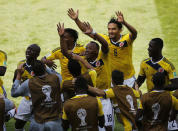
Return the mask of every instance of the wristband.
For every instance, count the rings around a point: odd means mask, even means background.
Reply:
[[[94,30],[90,33],[93,35],[96,35],[96,32]]]

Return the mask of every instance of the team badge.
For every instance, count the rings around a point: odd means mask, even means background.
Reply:
[[[163,73],[164,71],[164,69],[160,67],[158,70],[158,72],[159,72]]]
[[[124,43],[122,41],[119,45],[119,47],[123,47],[124,45]]]

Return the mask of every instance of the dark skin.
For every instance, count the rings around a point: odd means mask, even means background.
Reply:
[[[36,60],[40,53],[40,51],[39,53],[35,47],[30,45],[29,48],[28,46],[25,54],[26,56],[26,61],[28,65],[31,65],[32,64],[34,60]],[[22,70],[23,64],[19,65],[19,68],[15,70],[14,75],[13,81],[15,81],[15,79],[21,80],[21,75],[23,74],[24,70]],[[16,119],[15,126],[16,129],[22,129],[25,125],[26,123],[27,122],[19,119]]]
[[[64,38],[67,45],[68,46],[66,46],[68,50],[72,50],[75,46],[75,42],[73,37],[67,32],[65,32],[64,28],[63,31],[63,40]],[[42,59],[42,62],[54,70],[58,67],[57,66],[54,61],[50,60],[47,60],[44,56]]]
[[[163,57],[162,52],[162,48],[157,45],[154,41],[150,41],[149,45],[148,50],[149,57],[152,57],[152,61],[155,62],[156,62],[160,61]],[[167,85],[165,88],[165,89],[170,90],[178,89],[178,78],[174,78],[176,79],[172,79],[170,80],[171,84]],[[144,82],[146,78],[146,76],[138,76],[137,81],[138,86],[140,87]]]
[[[6,72],[6,70],[7,68],[4,66],[0,66],[0,76],[4,76]]]
[[[114,14],[116,14],[118,22],[122,23],[123,25],[127,27],[127,28],[130,32],[130,36],[132,40],[135,40],[137,36],[137,32],[135,28],[126,22],[122,13],[123,12],[118,11]],[[109,24],[108,25],[108,34],[111,39],[115,42],[117,42],[120,38],[120,34],[122,30],[123,29],[119,29],[116,24],[112,23],[111,23]],[[83,22],[80,21],[78,17],[79,13],[79,10],[78,10],[75,12],[71,7],[68,11],[68,16],[73,20],[74,20],[78,27],[84,32],[86,31],[86,29]],[[91,34],[88,34],[91,38],[95,38],[96,37]]]

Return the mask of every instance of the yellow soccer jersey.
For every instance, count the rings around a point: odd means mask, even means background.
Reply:
[[[145,59],[145,60],[141,62],[139,76],[145,76],[146,78],[147,89],[149,93],[153,88],[154,86],[152,80],[153,75],[157,72],[163,72],[165,73],[166,81],[166,85],[169,84],[170,80],[176,78],[177,76],[176,77],[176,72],[175,68],[171,62],[164,57],[158,62],[157,63],[153,63],[151,58]]]
[[[105,89],[109,88],[111,84],[110,85],[111,81],[110,68],[109,64],[108,53],[106,54],[101,51],[100,51],[98,56],[96,60],[94,62],[90,62],[90,63],[94,68],[97,74],[96,83],[96,87],[100,89]]]
[[[108,42],[109,48],[109,56],[111,64],[110,63],[111,68],[111,72],[116,69],[119,70],[124,73],[124,79],[128,79],[132,77],[135,73],[134,67],[132,61],[132,46],[133,41],[130,37],[129,34],[123,35],[121,35],[121,37],[119,41],[117,42],[113,42],[107,35],[99,34]]]
[[[98,103],[98,116],[103,116],[104,114],[102,104],[100,99],[98,98],[96,98]],[[67,116],[63,107],[63,112],[62,119],[64,120],[68,120]],[[88,96],[89,95],[77,95],[79,96],[75,96],[72,98],[70,99],[80,98]]]
[[[6,66],[7,58],[7,54],[3,51],[0,50],[0,66],[2,66],[6,67],[7,65]],[[3,86],[3,82],[1,78],[0,79],[0,95],[4,95],[5,91],[4,93]]]
[[[137,99],[137,105],[138,109],[143,109],[140,99],[140,95],[139,92],[132,88],[131,88],[134,94]],[[108,88],[105,92],[106,94],[106,98],[110,98],[113,99],[116,103],[115,96],[114,92],[112,88],[109,89]]]
[[[24,81],[28,79],[32,78],[33,74],[34,75],[32,71],[33,70],[28,70],[27,72],[27,70],[24,66],[25,71],[24,69],[24,72],[21,77],[22,79],[22,81]],[[20,64],[25,64],[26,62],[26,60],[23,60],[19,62],[17,66],[22,65]]]
[[[62,53],[60,48],[56,48],[56,49],[52,51],[53,52],[48,55],[45,57],[49,60],[54,60],[59,59],[61,67],[61,71],[62,79],[64,80],[68,80],[72,79],[72,75],[69,73],[67,65],[68,65],[68,60]],[[79,54],[85,51],[85,48],[82,46],[77,44],[73,50],[72,52],[76,54]]]
[[[0,50],[0,66],[5,66],[6,67],[7,58],[7,54],[4,52]]]

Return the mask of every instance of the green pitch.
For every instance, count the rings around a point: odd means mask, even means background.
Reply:
[[[134,43],[133,56],[133,60],[137,76],[139,69],[140,62],[147,57],[148,57],[147,52],[148,43],[152,38],[157,37],[161,37],[164,41],[164,48],[163,52],[164,56],[168,58],[175,66],[177,69],[178,62],[178,58],[177,54],[178,50],[178,35],[178,22],[177,24],[178,16],[178,0],[106,0],[67,0],[65,1],[59,0],[9,0],[0,0],[0,49],[7,52],[8,58],[8,67],[7,72],[4,78],[4,85],[8,93],[10,99],[10,91],[12,83],[13,73],[16,68],[18,61],[25,59],[25,50],[29,44],[35,43],[39,44],[42,50],[39,58],[40,58],[55,48],[59,46],[59,38],[56,29],[56,25],[59,21],[65,23],[65,27],[68,27],[76,29],[79,31],[79,39],[78,43],[85,44],[91,40],[91,39],[83,34],[79,30],[75,24],[67,15],[67,9],[70,8],[79,9],[79,17],[83,20],[90,22],[90,23],[96,32],[103,33],[107,34],[107,23],[111,17],[115,15],[115,11],[120,10],[123,12],[126,21],[137,29],[138,33],[138,36]],[[7,125],[7,130],[9,131],[13,130],[14,126],[14,120],[11,120]],[[18,104],[21,98],[13,99],[16,104]],[[120,125],[116,124],[116,130],[122,130]],[[146,92],[146,88],[145,85],[141,88],[143,92]],[[129,31],[124,27],[123,34]],[[59,65],[57,60],[56,62],[58,65],[57,71],[60,71]]]

